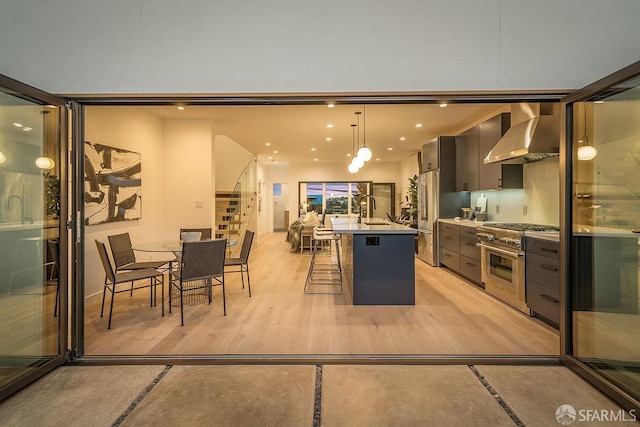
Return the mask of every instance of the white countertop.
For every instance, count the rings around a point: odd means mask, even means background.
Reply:
[[[437,221],[445,223],[452,224],[469,227],[473,227],[474,228],[485,224],[489,224],[489,222],[487,221],[465,220],[445,219],[440,219]]]
[[[7,223],[0,223],[0,231],[14,231],[36,229],[49,228],[58,227],[59,223],[59,220],[47,220],[45,221],[36,221],[30,222],[28,221],[24,223],[17,222]]]
[[[385,220],[381,218],[363,218],[361,223],[357,223],[356,218],[331,218],[332,227],[335,233],[340,234],[417,234],[417,230],[413,228]]]

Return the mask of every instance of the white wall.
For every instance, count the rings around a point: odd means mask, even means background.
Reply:
[[[262,165],[263,177],[263,188],[262,207],[261,216],[262,220],[259,229],[261,233],[273,232],[274,228],[273,207],[273,183],[290,184],[289,165],[285,164],[271,164],[269,165]],[[289,191],[289,200],[297,199],[297,191],[296,184],[288,185]],[[289,208],[290,222],[297,218],[297,207],[292,211],[290,206]]]
[[[268,2],[187,0],[178,2],[151,0],[57,0],[3,0],[0,18],[0,39],[13,41],[0,44],[0,73],[54,93],[216,93],[509,90],[578,88],[640,59],[637,29],[640,22],[640,3],[636,0],[428,0],[373,3],[367,0],[335,0],[315,1],[273,0]]]
[[[162,145],[162,122],[158,117],[136,107],[87,107],[86,112],[85,133],[87,141],[125,149],[141,153],[142,163],[141,176],[142,218],[138,220],[92,225],[85,227],[85,292],[87,296],[102,292],[104,280],[104,271],[99,258],[94,240],[98,239],[108,245],[107,235],[129,232],[133,241],[151,241],[161,239],[163,234],[162,220],[163,216],[164,173],[164,159]]]
[[[255,156],[250,152],[225,135],[215,135],[215,173],[216,191],[233,191],[240,175],[246,166]]]
[[[212,178],[214,169],[212,151],[214,143],[214,137],[211,121],[202,119],[175,120],[167,119],[163,123],[164,175],[163,185],[164,199],[164,205],[162,229],[166,238],[178,238],[180,228],[193,228],[214,227],[214,203],[215,183]]]

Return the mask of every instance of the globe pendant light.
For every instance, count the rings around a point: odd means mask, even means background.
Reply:
[[[356,165],[357,168],[362,168],[364,165],[364,160],[361,158],[356,156],[356,157],[353,158],[352,163],[352,164]]]
[[[352,160],[352,162],[348,165],[348,171],[351,173],[357,173],[359,169],[359,167],[355,165]],[[355,134],[355,130],[356,124],[352,124],[352,156],[354,152]]]
[[[372,157],[372,153],[370,149],[366,145],[366,106],[363,106],[364,115],[363,116],[363,147],[359,149],[357,153],[357,158],[363,159],[363,162],[369,161]]]
[[[585,161],[591,160],[595,158],[598,152],[596,148],[589,144],[587,133],[587,105],[585,102],[584,107],[584,131],[583,138],[578,141],[579,145],[580,144],[577,150],[577,154],[578,160]]]

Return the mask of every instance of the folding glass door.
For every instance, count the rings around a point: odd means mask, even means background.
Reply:
[[[571,326],[572,355],[634,399],[640,400],[640,337],[639,282],[640,264],[638,255],[640,231],[640,63],[628,69],[631,76],[603,88],[585,88],[580,97],[568,105],[568,112],[573,117],[572,133],[571,233],[568,275],[570,279],[571,315],[567,320]]]
[[[61,163],[61,119],[65,114],[60,100],[0,76],[0,177],[0,338],[0,400],[59,364],[67,346],[61,338],[61,318],[66,315],[67,309],[59,304],[60,289],[65,286],[62,279],[60,232],[61,202],[60,193],[64,167]],[[27,89],[32,93],[28,94],[21,89]]]

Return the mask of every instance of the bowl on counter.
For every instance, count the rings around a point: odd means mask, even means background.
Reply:
[[[184,242],[191,242],[200,241],[202,233],[200,232],[182,232],[181,235],[181,240]]]

